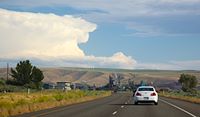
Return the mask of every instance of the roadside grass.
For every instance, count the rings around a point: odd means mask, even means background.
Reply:
[[[169,92],[165,91],[162,91],[158,94],[161,96],[170,98],[177,99],[190,102],[200,104],[200,91],[198,91],[195,93],[191,93],[180,91],[167,91]]]
[[[92,100],[99,98],[104,97],[111,95],[111,92],[107,91],[88,91],[74,90],[65,92],[57,90],[53,90],[49,91],[43,91],[31,93],[30,94],[24,93],[1,93],[0,96],[0,117],[5,117],[19,114],[31,112],[49,108],[52,108],[58,106],[68,105],[82,102]]]

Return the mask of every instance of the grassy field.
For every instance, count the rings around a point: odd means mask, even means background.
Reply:
[[[31,112],[40,110],[54,107],[58,106],[74,104],[74,103],[78,103],[95,99],[111,95],[111,92],[107,91],[83,91],[77,90],[65,92],[61,91],[57,91],[55,90],[53,91],[43,91],[31,93],[30,94],[24,93],[1,93],[0,96],[0,117],[5,117],[9,116],[14,115]]]
[[[181,91],[171,91],[169,92],[160,92],[159,95],[160,96],[171,98],[176,99],[182,100],[194,103],[196,103],[200,104],[200,91],[196,91],[198,92],[194,94],[190,93],[188,93]]]

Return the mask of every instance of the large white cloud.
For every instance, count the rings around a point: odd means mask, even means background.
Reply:
[[[78,44],[87,42],[89,37],[88,33],[93,31],[96,29],[96,25],[86,21],[80,18],[75,18],[71,16],[65,15],[67,16],[59,16],[52,14],[29,13],[27,12],[16,12],[0,9],[0,36],[1,42],[0,47],[1,45],[0,53],[1,51],[1,56],[28,56],[26,55],[37,56],[41,55],[44,56],[84,56],[84,52],[78,47]]]
[[[127,56],[122,53],[123,52],[119,52],[114,54],[110,57],[100,57],[90,56],[78,57],[56,58],[51,58],[47,60],[43,60],[39,59],[31,58],[32,61],[34,61],[34,64],[45,67],[65,67],[78,67],[97,68],[118,68],[129,69],[133,69],[137,63],[131,56]]]
[[[54,14],[31,13],[29,12],[18,12],[0,9],[0,50],[1,58],[35,58],[38,62],[38,63],[42,62],[49,61],[48,64],[53,64],[58,66],[61,65],[79,66],[96,67],[105,67],[128,68],[133,68],[136,62],[136,61],[129,56],[124,55],[122,52],[119,52],[110,57],[101,57],[89,56],[85,55],[84,51],[79,48],[78,44],[85,43],[89,40],[89,33],[94,31],[96,29],[96,25],[87,21],[83,19],[67,15],[63,16],[58,16]],[[50,63],[54,61],[56,63]]]

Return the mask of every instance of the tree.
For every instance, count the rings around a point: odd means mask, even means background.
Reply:
[[[34,66],[32,70],[31,79],[31,80],[35,85],[37,89],[39,89],[41,85],[41,82],[44,78],[43,72],[39,69]]]
[[[113,76],[109,75],[109,89],[112,89],[114,85],[114,83]]]
[[[18,85],[26,86],[32,88],[39,88],[42,80],[44,79],[43,72],[41,70],[34,66],[32,66],[29,60],[24,60],[26,61],[20,61],[17,65],[15,69],[11,68],[11,75],[14,79],[15,84]]]
[[[25,60],[27,61],[20,61],[17,65],[15,69],[15,71],[12,67],[11,70],[11,75],[14,79],[19,85],[24,85],[30,83],[31,79],[32,66],[29,60]]]
[[[141,80],[140,85],[140,86],[144,86],[147,85],[145,81],[143,80]]]
[[[134,91],[136,87],[135,86],[134,81],[130,79],[128,79],[128,84],[131,90]]]
[[[2,78],[0,78],[0,86],[6,85],[5,84],[5,80]]]
[[[180,78],[179,79],[179,84],[180,82],[182,86],[182,90],[185,91],[190,91],[197,86],[198,82],[196,76],[187,74],[181,74]]]

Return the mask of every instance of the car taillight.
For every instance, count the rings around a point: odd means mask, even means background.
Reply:
[[[137,91],[136,96],[140,96],[142,95],[138,92]]]
[[[151,93],[151,96],[156,96],[156,95],[155,91],[154,93]]]

